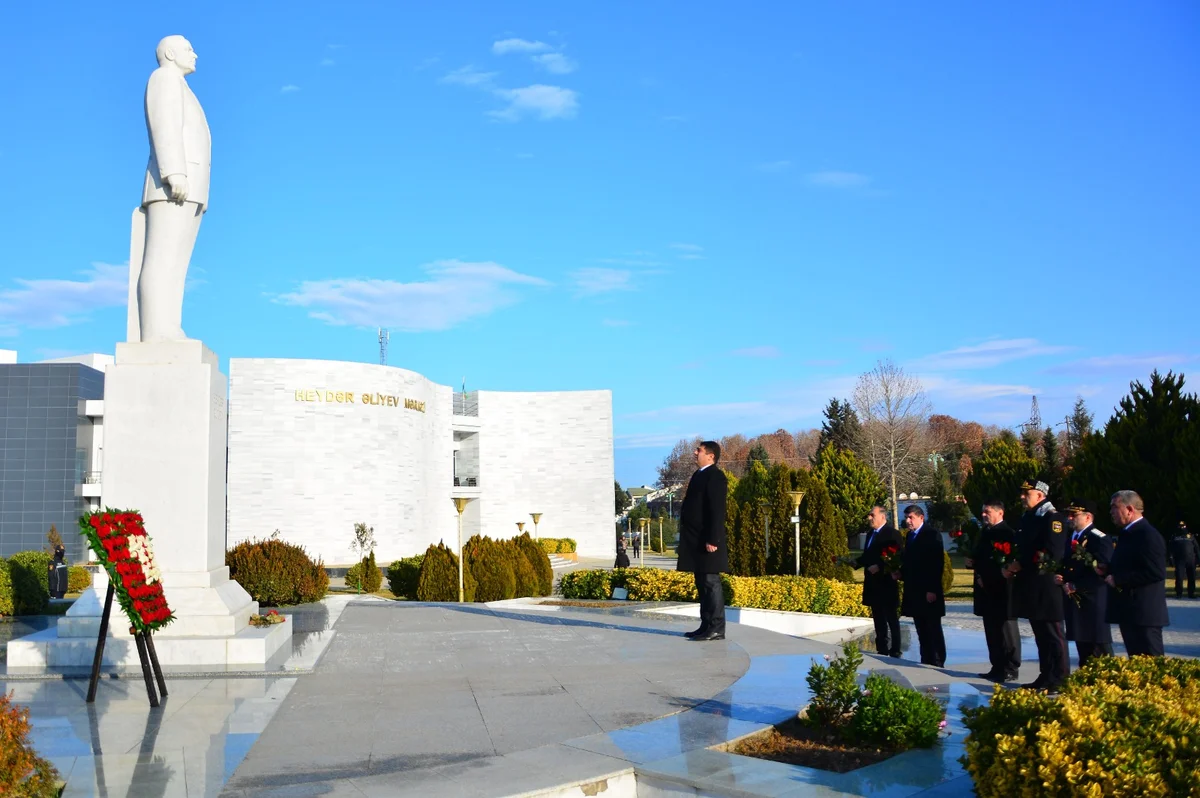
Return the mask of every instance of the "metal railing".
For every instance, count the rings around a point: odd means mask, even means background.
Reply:
[[[477,392],[470,392],[466,393],[458,392],[453,393],[453,415],[459,416],[478,417],[478,399]]]
[[[478,487],[478,476],[471,476],[459,475],[454,477],[454,487]]]
[[[82,484],[101,484],[101,479],[102,471],[89,471],[84,473],[82,481]]]

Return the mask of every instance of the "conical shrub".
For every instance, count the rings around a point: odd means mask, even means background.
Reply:
[[[421,601],[435,601],[458,602],[458,560],[456,554],[441,542],[428,548],[422,561],[417,582],[416,598]],[[469,568],[464,570],[464,601],[475,601],[476,584],[474,578]]]
[[[527,532],[514,539],[516,546],[532,566],[537,578],[537,591],[531,595],[547,596],[552,594],[554,576],[548,555],[540,545],[530,537]]]

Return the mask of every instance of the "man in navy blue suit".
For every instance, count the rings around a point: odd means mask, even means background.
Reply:
[[[1119,534],[1108,569],[1097,565],[1097,570],[1113,590],[1108,597],[1108,621],[1118,624],[1129,656],[1141,655],[1164,656],[1162,628],[1169,624],[1165,590],[1166,568],[1166,546],[1162,535],[1143,517],[1144,505],[1140,495],[1129,489],[1112,494],[1110,507],[1113,520],[1124,529]]]

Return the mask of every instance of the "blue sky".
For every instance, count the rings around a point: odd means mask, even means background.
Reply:
[[[130,213],[139,200],[147,153],[141,98],[159,37],[182,32],[200,54],[191,84],[206,110],[214,140],[211,202],[192,262],[184,328],[223,356],[377,360],[376,325],[392,330],[389,361],[446,384],[497,390],[613,389],[618,480],[639,485],[678,438],[814,427],[829,396],[848,396],[856,376],[887,356],[921,376],[937,411],[1005,426],[1023,421],[1035,393],[1045,418],[1061,418],[1080,393],[1103,420],[1131,381],[1159,369],[1191,370],[1200,350],[1194,299],[1200,292],[1199,4],[1178,2],[1013,3],[679,3],[71,3],[6,5],[0,18],[0,345],[30,360],[82,352],[110,352],[123,335]]]

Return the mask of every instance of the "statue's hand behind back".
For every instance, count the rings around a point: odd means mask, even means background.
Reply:
[[[182,204],[186,199],[188,194],[188,184],[186,175],[180,174],[166,176],[166,181],[170,190],[170,200],[174,202]]]

